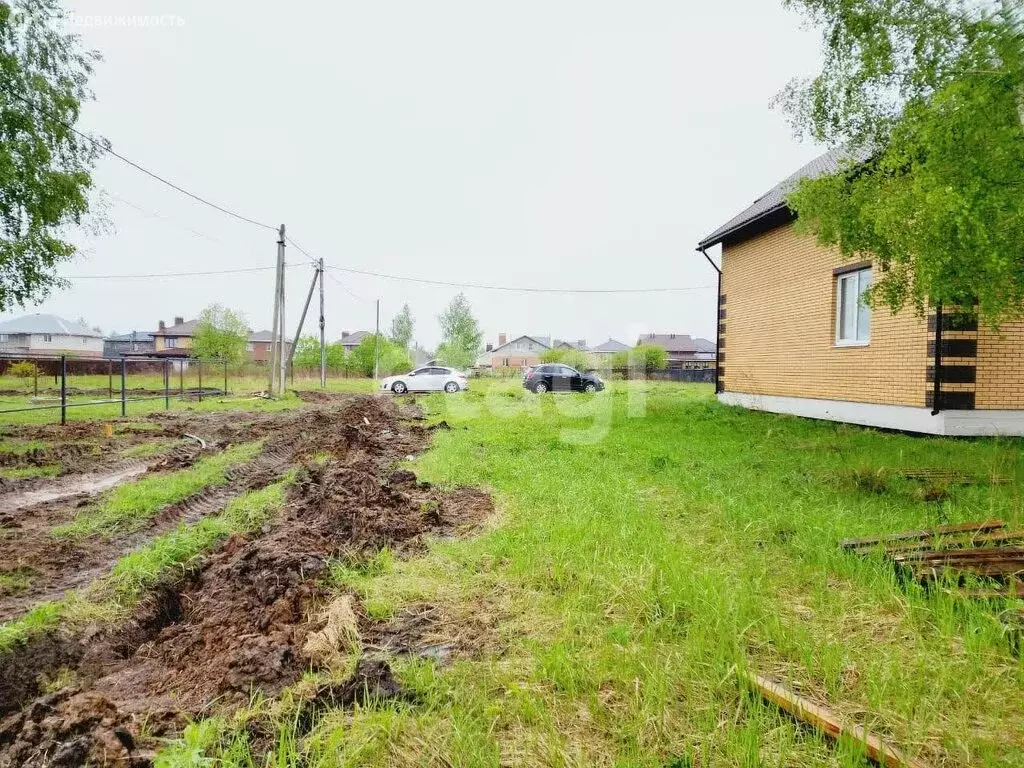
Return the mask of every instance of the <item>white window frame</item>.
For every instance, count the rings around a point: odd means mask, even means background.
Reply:
[[[165,337],[164,341],[164,345],[165,349],[173,349],[177,348],[177,337]]]
[[[44,343],[52,343],[53,339],[51,334],[42,334]]]
[[[855,326],[853,338],[841,338],[843,308],[844,284],[848,281],[853,280],[857,281],[857,295],[859,303],[867,286],[870,286],[872,278],[872,266],[868,266],[857,269],[853,269],[835,274],[835,347],[864,347],[870,345],[871,333],[871,318],[870,307],[868,313],[868,326],[866,338],[858,338],[860,329],[859,330],[860,311],[854,311]],[[866,286],[863,284],[866,276]]]

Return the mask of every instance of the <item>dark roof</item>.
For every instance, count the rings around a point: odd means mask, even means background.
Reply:
[[[697,352],[702,353],[716,353],[716,346],[715,342],[699,337],[694,339],[694,342]]]
[[[195,329],[199,322],[198,318],[178,324],[169,326],[162,330],[157,330],[153,332],[153,336],[168,336],[191,337],[194,333]]]
[[[697,347],[693,339],[689,335],[681,334],[656,334],[652,333],[640,337],[637,344],[647,344],[662,347],[668,352],[691,353],[698,351]]]
[[[272,331],[268,330],[261,330],[263,331],[251,332],[248,337],[248,342],[272,342],[274,336]]]
[[[629,350],[631,348],[627,345],[613,339],[609,339],[606,341],[590,350],[597,353],[612,353]]]
[[[754,235],[790,221],[795,216],[786,205],[786,197],[800,180],[811,179],[835,173],[843,166],[844,160],[851,157],[862,161],[868,158],[867,152],[851,153],[841,149],[831,150],[816,158],[773,187],[744,210],[722,225],[698,243],[698,250],[726,241],[736,242],[745,239],[744,235]]]
[[[145,332],[134,331],[129,333],[106,337],[104,341],[113,342],[123,342],[146,343],[152,342],[154,338],[152,334]]]
[[[369,331],[356,331],[345,336],[338,342],[344,346],[358,346],[361,341],[365,338],[372,335]]]
[[[551,338],[547,336],[522,335],[517,337],[510,339],[504,344],[499,345],[493,348],[489,353],[492,354],[497,352],[514,343],[523,339],[529,339],[546,348],[551,348]]]

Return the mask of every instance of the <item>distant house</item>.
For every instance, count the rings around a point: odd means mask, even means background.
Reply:
[[[105,337],[103,344],[103,357],[114,359],[127,355],[150,354],[155,352],[155,342],[152,334],[144,332],[134,331],[129,333]]]
[[[102,358],[105,349],[102,334],[80,323],[69,321],[54,315],[38,313],[0,322],[0,354],[9,355],[44,356],[67,355],[77,357]]]
[[[266,363],[271,359],[273,335],[272,331],[267,330],[250,333],[248,338],[246,351],[248,356],[251,361],[261,363]],[[292,341],[285,341],[285,345],[286,355],[290,353]]]
[[[566,349],[584,352],[588,351],[586,340],[570,341],[555,339],[552,345],[553,348],[558,349]]]
[[[484,356],[489,360],[491,369],[518,369],[539,365],[541,353],[551,348],[551,337],[522,335],[509,341],[506,334],[502,333],[498,337],[498,344],[486,351]]]
[[[351,352],[360,345],[364,339],[373,335],[370,331],[360,331],[352,332],[342,331],[342,337],[339,342],[344,349],[346,354]]]
[[[685,334],[659,334],[651,333],[639,338],[637,344],[644,344],[662,347],[667,352],[669,369],[709,369],[715,367],[715,343],[702,338],[693,338]]]
[[[175,317],[173,325],[169,326],[160,320],[158,330],[153,333],[154,347],[153,354],[160,357],[184,358],[191,357],[195,331],[199,323],[198,319],[186,321],[181,317]],[[273,335],[269,330],[250,332],[247,339],[246,352],[247,358],[253,362],[264,363],[270,360]],[[292,341],[285,341],[285,349],[290,351]]]
[[[610,366],[612,357],[617,353],[630,350],[629,346],[613,339],[608,339],[607,341],[590,349],[589,352],[595,363],[598,367],[603,368]]]
[[[186,358],[191,356],[191,350],[193,342],[193,335],[199,320],[185,321],[183,317],[175,317],[172,325],[167,326],[163,320],[159,321],[157,330],[153,332],[154,346],[153,352],[156,356],[178,358]]]
[[[786,196],[799,180],[835,174],[843,170],[842,155],[829,151],[784,180],[698,243],[698,251],[721,246],[720,293],[718,299],[719,341],[718,398],[726,403],[762,410],[877,427],[943,435],[1024,435],[1024,321],[1007,322],[997,331],[987,327],[967,308],[930,305],[923,317],[911,307],[895,313],[884,305],[872,306],[863,300],[879,267],[869,252],[850,262],[837,249],[820,246],[812,235],[796,231]]]

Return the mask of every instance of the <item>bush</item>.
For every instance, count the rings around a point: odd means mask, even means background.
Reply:
[[[632,349],[615,353],[612,358],[612,369],[629,369],[650,372],[667,368],[668,362],[667,351],[663,348],[655,345],[641,344]]]
[[[27,378],[35,376],[37,373],[37,369],[34,363],[27,361],[21,361],[11,365],[8,369],[8,374],[15,377],[22,378]]]
[[[559,363],[570,366],[580,371],[592,370],[594,366],[588,354],[579,350],[562,347],[544,350],[540,356],[541,363]]]

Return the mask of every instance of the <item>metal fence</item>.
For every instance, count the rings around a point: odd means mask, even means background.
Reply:
[[[227,363],[163,358],[125,357],[115,360],[78,358],[65,355],[50,357],[0,357],[0,415],[50,410],[59,411],[61,425],[66,423],[68,409],[92,406],[119,405],[120,415],[127,416],[127,404],[162,400],[168,410],[172,399],[195,399],[201,402],[204,397],[221,396],[229,393],[230,370]]]

